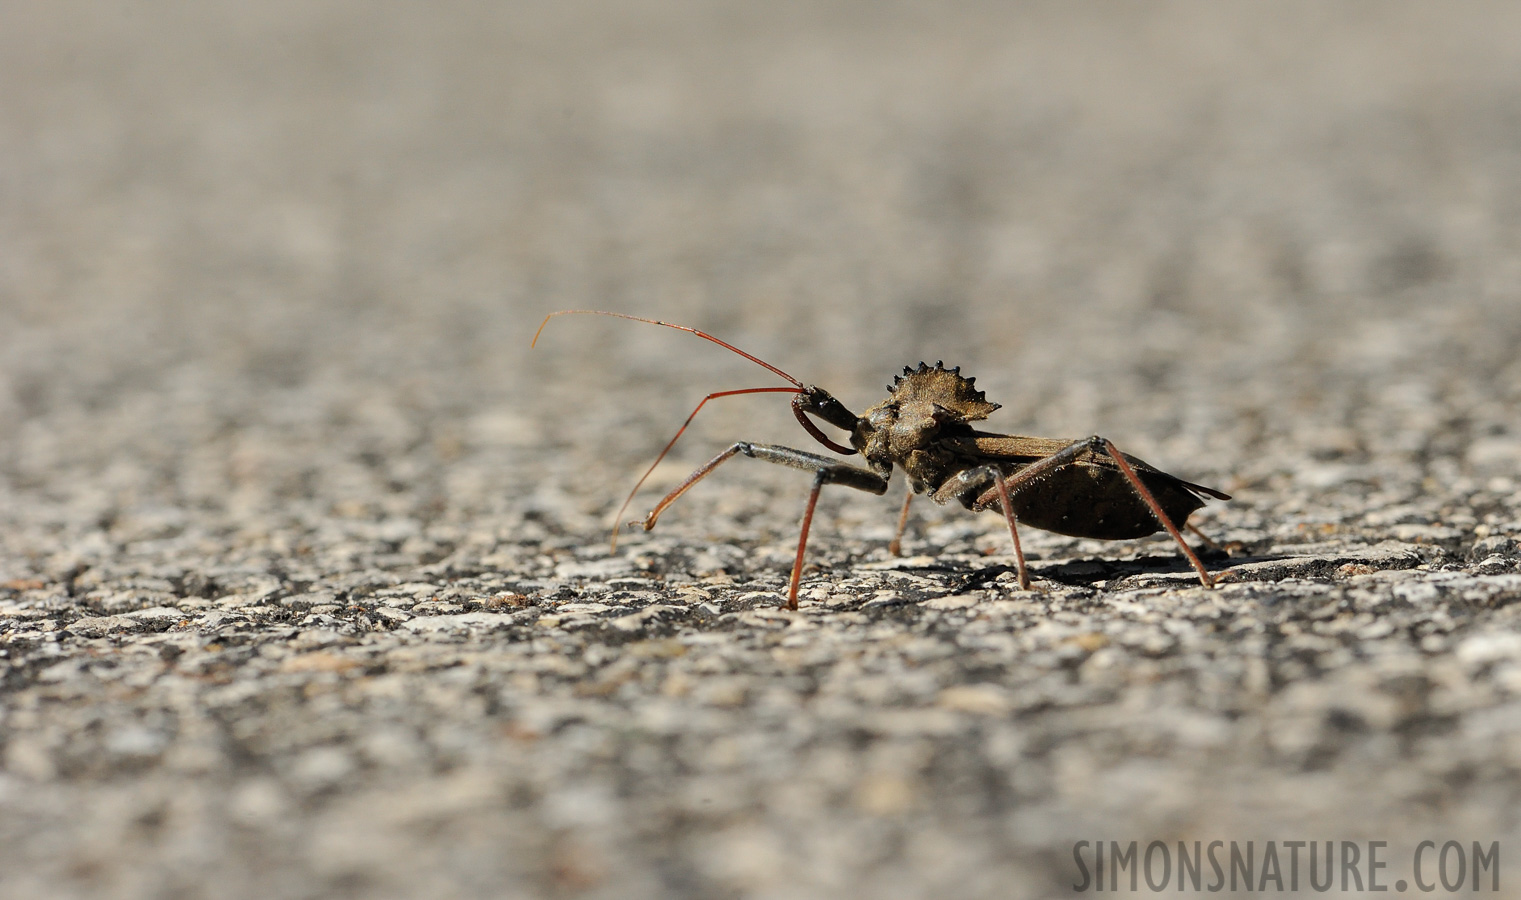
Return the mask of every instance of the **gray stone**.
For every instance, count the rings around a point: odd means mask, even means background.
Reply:
[[[489,629],[506,627],[512,624],[512,617],[494,613],[463,613],[463,614],[428,616],[412,618],[401,625],[407,631],[424,632],[461,631],[477,628]]]
[[[78,619],[68,625],[64,630],[72,634],[84,637],[98,637],[113,634],[123,634],[144,630],[147,626],[139,620],[126,616],[87,616]]]
[[[147,609],[139,610],[125,614],[124,617],[138,621],[153,626],[166,627],[188,619],[187,613],[175,607],[154,607]]]
[[[1073,893],[1076,840],[1386,840],[1390,885],[1420,839],[1512,840],[1521,785],[1521,402],[1518,149],[1521,7],[1507,3],[1264,4],[875,4],[239,4],[7,4],[0,19],[0,897],[1034,898]],[[1007,526],[998,514],[914,500],[900,558],[888,552],[905,483],[897,472],[885,498],[827,484],[814,512],[796,612],[783,609],[811,474],[735,456],[610,549],[612,518],[637,519],[735,441],[778,443],[844,461],[795,425],[786,379],[693,334],[605,317],[541,317],[555,308],[606,308],[698,326],[863,412],[902,366],[943,358],[1003,406],[976,428],[1057,437],[1100,433],[1170,473],[1233,494],[1190,520],[1233,555],[1205,555],[1221,586],[1206,590],[1166,536],[1103,542],[1020,528],[1037,589],[1019,591]],[[619,513],[619,507],[704,395],[766,385],[784,392],[712,397]]]

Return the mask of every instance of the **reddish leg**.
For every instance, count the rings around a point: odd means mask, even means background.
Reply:
[[[914,495],[911,487],[906,496],[897,521],[895,535],[888,547],[890,553],[894,556],[902,556],[902,538],[906,530],[911,502]]]
[[[815,477],[805,509],[801,524],[800,535],[795,559],[790,578],[787,609],[794,610],[798,608],[797,597],[808,537],[816,505],[822,488],[826,481],[825,472],[821,469]]]
[[[795,388],[767,388],[763,387],[715,392],[704,397],[642,475],[629,493],[613,518],[614,522],[610,543],[610,550],[616,550],[619,522],[634,497],[647,479],[665,458],[703,407],[709,400],[725,397],[757,393],[799,393]],[[694,477],[685,482],[685,487],[702,476],[694,473]],[[715,460],[710,466],[715,465],[723,460]]]
[[[1008,479],[1007,489],[1011,494],[1021,487],[1048,472],[1073,463],[1085,452],[1103,453],[1111,457],[1138,495],[1177,544],[1185,557],[1196,570],[1204,587],[1214,587],[1214,582],[1204,565],[1173,523],[1167,517],[1151,492],[1140,479],[1133,467],[1110,440],[1095,436],[1074,443],[1052,455],[1024,467]],[[996,486],[978,497],[971,508],[979,510],[987,508],[995,498],[1003,499]]]
[[[1190,521],[1186,526],[1187,530],[1191,532],[1210,548],[1231,557],[1234,550],[1240,550],[1242,546],[1240,542],[1231,542],[1227,545],[1223,545],[1212,539]]]
[[[1020,587],[1024,590],[1031,589],[1031,582],[1017,529],[1016,520],[1006,479],[1001,471],[995,467],[993,470],[1002,510],[1008,525],[1015,553]]]
[[[805,509],[797,552],[790,579],[788,609],[797,609],[797,595],[809,531],[820,491],[824,484],[840,484],[879,495],[885,493],[889,484],[886,478],[868,470],[856,468],[826,457],[782,446],[737,442],[699,468],[660,501],[642,521],[635,523],[647,531],[653,529],[660,514],[684,493],[724,462],[738,454],[815,473],[815,480]]]
[[[1160,505],[1129,463],[1110,440],[1100,439],[1106,453],[1112,458],[1143,500],[1179,546],[1182,552],[1198,573],[1202,584],[1207,587],[1214,587],[1214,582],[1204,565],[1173,523],[1164,513]]]

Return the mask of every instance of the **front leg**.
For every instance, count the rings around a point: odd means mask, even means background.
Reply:
[[[888,479],[871,471],[851,466],[830,458],[782,446],[741,442],[736,442],[712,460],[697,469],[660,501],[642,521],[635,523],[647,531],[652,530],[661,513],[683,494],[724,462],[737,455],[741,455],[816,473],[804,514],[796,556],[791,574],[788,598],[788,609],[797,610],[797,596],[806,545],[814,511],[822,487],[826,484],[839,484],[880,495],[887,491]]]

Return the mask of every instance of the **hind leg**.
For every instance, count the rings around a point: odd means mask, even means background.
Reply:
[[[1156,519],[1175,541],[1184,556],[1197,572],[1204,587],[1214,587],[1214,582],[1200,559],[1164,511],[1152,493],[1141,480],[1130,463],[1111,441],[1098,435],[1085,440],[1077,441],[1054,454],[1030,464],[1007,478],[1007,491],[1013,494],[1036,479],[1061,467],[1073,464],[1085,453],[1108,455],[1113,461],[1139,497],[1151,511]],[[985,509],[996,499],[1003,501],[1003,491],[996,486],[982,493],[973,504],[974,509]]]

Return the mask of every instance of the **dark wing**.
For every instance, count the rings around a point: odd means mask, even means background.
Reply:
[[[1162,528],[1156,517],[1107,453],[1083,452],[1068,464],[1059,467],[1018,488],[1012,498],[1018,520],[1037,528],[1073,536],[1106,539],[1121,539],[1148,535]],[[996,463],[1009,475],[1082,442],[978,432],[945,437],[938,444],[971,464]],[[1183,527],[1191,513],[1204,505],[1203,495],[1225,499],[1224,493],[1179,479],[1132,456],[1124,455],[1175,526]],[[969,505],[975,495],[970,494],[956,498]]]
[[[948,439],[943,443],[951,449],[968,457],[1028,464],[1055,454],[1078,442],[1069,440],[1033,437],[974,431],[970,437]],[[1230,496],[1218,490],[1186,481],[1156,468],[1126,452],[1125,457],[1136,469],[1150,477],[1173,482],[1182,487],[1221,500],[1230,500]],[[1108,468],[1115,468],[1115,463],[1102,456],[1079,459],[1079,464],[1098,465]]]

